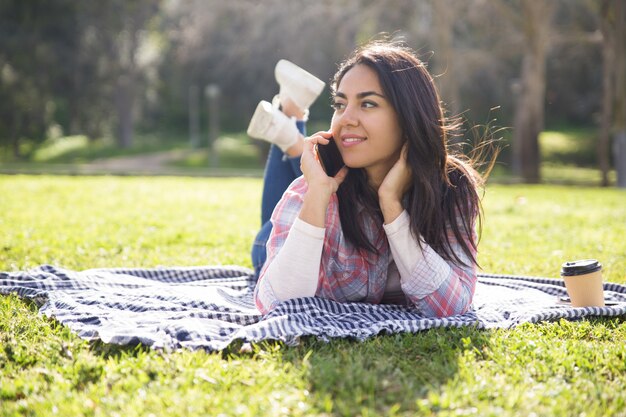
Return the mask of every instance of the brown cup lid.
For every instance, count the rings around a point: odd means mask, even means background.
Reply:
[[[573,276],[582,275],[598,271],[602,269],[602,265],[598,261],[594,259],[587,259],[583,260],[579,260],[575,261],[567,262],[562,265],[561,272],[561,276]]]

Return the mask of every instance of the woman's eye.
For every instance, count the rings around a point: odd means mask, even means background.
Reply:
[[[345,104],[340,102],[333,102],[331,105],[331,107],[335,110],[340,110],[345,108]]]
[[[366,101],[362,103],[362,106],[365,108],[371,108],[376,107],[376,103],[368,101]]]

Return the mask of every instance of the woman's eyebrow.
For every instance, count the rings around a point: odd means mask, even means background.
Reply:
[[[383,95],[374,91],[364,91],[366,92],[361,92],[356,95],[358,99],[362,99],[368,96],[373,95],[386,99],[387,98]],[[335,96],[346,99],[348,97],[343,93],[339,91],[335,93]]]

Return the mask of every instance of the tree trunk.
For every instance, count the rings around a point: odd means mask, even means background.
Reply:
[[[597,144],[597,151],[599,167],[601,172],[601,184],[604,188],[609,185],[609,180],[608,176],[610,168],[610,143],[611,125],[613,113],[614,86],[615,64],[615,48],[614,27],[613,20],[615,16],[615,8],[611,7],[612,0],[603,0],[601,8],[601,29],[603,37],[602,47],[603,65],[603,76],[602,109],[599,138]]]
[[[614,137],[614,147],[613,145],[615,160],[615,166],[617,173],[617,186],[621,188],[626,188],[626,130],[621,130],[616,133]]]
[[[118,145],[124,149],[132,147],[134,124],[134,105],[136,88],[137,74],[136,55],[139,44],[138,39],[138,32],[142,25],[138,23],[138,16],[130,16],[130,23],[126,30],[126,34],[120,38],[117,45],[120,55],[120,72],[116,83],[115,102],[118,121]]]
[[[617,185],[621,188],[626,188],[626,6],[623,1],[618,1],[615,5],[616,24],[614,41],[615,51],[615,67],[616,75],[614,80],[615,84],[614,127],[614,154],[615,166],[617,173]]]
[[[118,37],[117,52],[119,55],[119,77],[116,84],[115,97],[115,101],[118,118],[118,143],[120,147],[125,148],[131,147],[133,143],[133,137],[135,101],[137,90],[137,83],[140,78],[136,58],[139,47],[139,32],[143,27],[150,14],[150,4],[130,4],[126,10],[127,25],[122,32],[122,36]]]
[[[523,25],[525,43],[521,74],[520,89],[514,119],[513,154],[513,168],[514,174],[522,178],[525,182],[536,183],[540,181],[540,157],[538,136],[543,129],[544,121],[544,113],[546,61],[550,38],[550,25],[555,6],[550,1],[542,0],[523,0]]]
[[[458,58],[455,53],[453,45],[455,14],[460,6],[459,4],[453,4],[448,0],[433,0],[435,28],[435,44],[436,48],[434,57],[435,64],[434,73],[442,99],[446,104],[447,109],[451,116],[458,116],[460,112],[460,99],[458,75],[455,70],[455,62],[458,66]]]
[[[11,125],[10,136],[11,145],[14,158],[18,160],[21,158],[20,143],[20,136],[19,132],[20,118],[19,114],[16,112],[13,116],[13,120]]]
[[[118,144],[121,148],[126,149],[132,147],[133,138],[134,116],[133,118],[134,96],[134,82],[132,81],[133,77],[128,74],[123,74],[119,76],[116,85],[115,102],[118,124]]]

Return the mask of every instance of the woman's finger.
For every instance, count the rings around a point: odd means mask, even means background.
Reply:
[[[402,157],[406,160],[408,153],[408,140],[403,146],[401,152]]]
[[[318,134],[315,134],[305,139],[305,142],[309,141],[307,142],[314,144],[320,143],[324,145],[329,143],[329,139],[326,138]]]
[[[349,169],[348,167],[344,165],[337,173],[334,177],[334,178],[337,182],[338,185],[340,185],[345,179],[346,178],[349,171]]]

